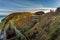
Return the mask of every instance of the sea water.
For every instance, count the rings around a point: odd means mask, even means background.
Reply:
[[[6,17],[7,16],[0,16],[0,23],[2,19]]]

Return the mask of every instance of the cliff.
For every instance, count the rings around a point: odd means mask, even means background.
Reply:
[[[2,22],[3,24],[3,28],[7,27],[6,26],[6,23],[7,25],[9,21],[12,25],[13,25],[19,30],[21,30],[21,33],[24,33],[22,34],[30,40],[60,40],[60,13],[57,11],[53,12],[51,12],[44,14],[46,13],[43,13],[39,15],[35,14],[36,13],[25,12],[21,12],[13,13],[9,15],[5,18],[4,18]],[[39,14],[39,13],[38,12],[38,14]]]

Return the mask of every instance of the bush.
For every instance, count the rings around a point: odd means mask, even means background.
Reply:
[[[40,12],[35,12],[36,15],[41,15],[45,13],[42,11],[38,11]]]
[[[56,10],[56,12],[60,12],[60,8],[59,6]]]

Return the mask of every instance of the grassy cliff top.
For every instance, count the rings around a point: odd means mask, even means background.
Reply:
[[[41,12],[37,12],[35,15],[35,13],[25,12],[21,12],[13,13],[9,15],[2,20],[3,28],[4,26],[5,28],[9,21],[12,25],[14,25],[18,30],[22,30],[22,31],[27,38],[31,40],[33,39],[34,40],[60,40],[60,12],[56,10],[57,11],[53,12],[43,13],[43,12],[39,15],[36,14],[38,13],[39,14]]]

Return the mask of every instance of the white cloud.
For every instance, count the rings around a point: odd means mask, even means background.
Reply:
[[[10,5],[14,5],[18,7],[24,7],[28,8],[26,7],[30,8],[28,7],[33,8],[31,7],[35,8],[34,7],[36,8],[41,7],[39,8],[45,7],[41,4],[38,4],[40,5],[33,3],[35,2],[25,1],[19,0],[21,1],[17,0],[14,0],[14,2],[8,2],[12,4]]]
[[[51,10],[49,9],[55,10],[57,8],[18,8],[16,9],[8,9],[10,10],[6,9],[0,9],[0,15],[7,15],[14,12],[33,12],[33,13],[38,11],[42,11],[47,12]]]

